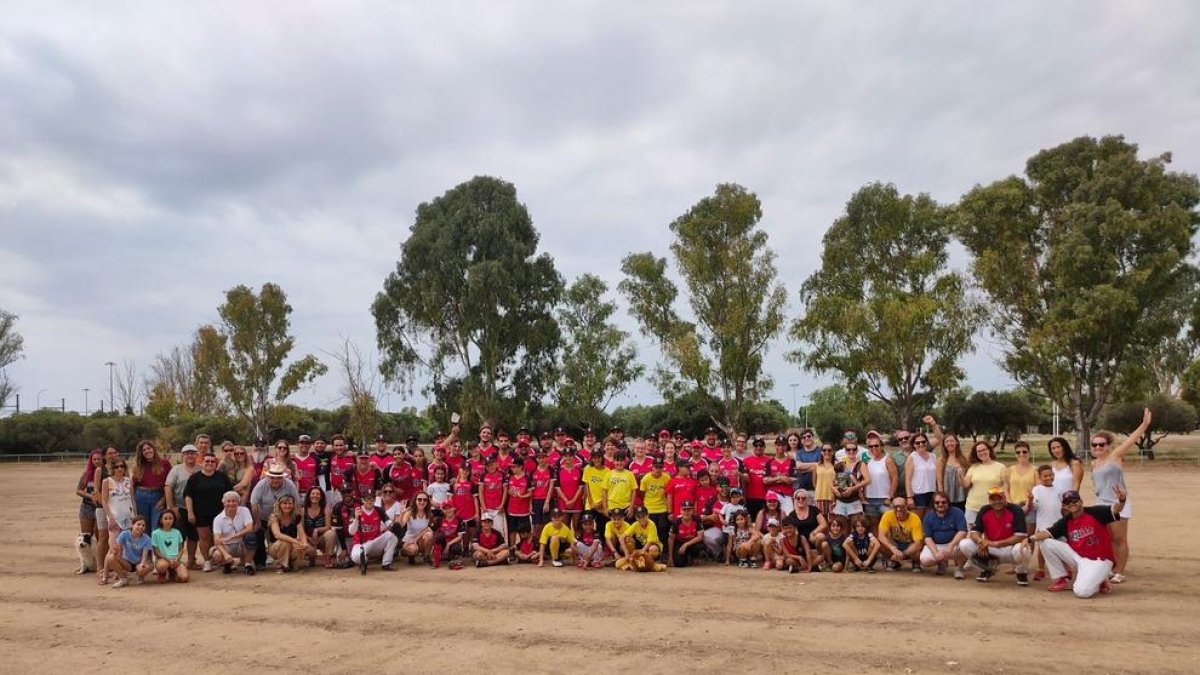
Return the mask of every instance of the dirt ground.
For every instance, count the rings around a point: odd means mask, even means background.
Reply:
[[[1085,601],[1045,591],[1046,581],[1021,589],[1007,573],[988,585],[925,574],[794,575],[711,566],[654,574],[525,567],[454,571],[402,565],[394,573],[312,570],[285,576],[268,572],[252,577],[197,573],[189,585],[99,587],[93,575],[73,576],[77,503],[71,491],[80,469],[73,465],[0,465],[0,508],[4,541],[17,544],[0,550],[0,672],[209,672],[461,672],[476,668],[493,672],[813,672],[817,671],[915,673],[1200,672],[1195,622],[1200,616],[1200,540],[1194,536],[1200,471],[1194,466],[1134,468],[1128,473],[1134,513],[1129,581],[1109,595]]]

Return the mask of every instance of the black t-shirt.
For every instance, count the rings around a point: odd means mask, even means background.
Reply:
[[[807,517],[801,518],[796,511],[790,514],[784,519],[783,524],[792,523],[796,528],[799,535],[805,538],[809,538],[819,525],[818,518],[818,509],[809,506]]]
[[[206,476],[201,469],[193,473],[187,482],[186,495],[191,498],[194,511],[197,517],[204,520],[208,520],[220,513],[223,508],[222,500],[224,493],[234,489],[232,484],[225,472],[217,471],[211,476]]]

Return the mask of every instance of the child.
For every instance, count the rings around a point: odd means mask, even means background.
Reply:
[[[851,546],[845,548],[846,552],[851,564],[849,572],[864,570],[870,573],[875,573],[875,565],[881,544],[869,530],[867,518],[861,514],[853,518],[849,539]]]
[[[450,500],[451,492],[451,487],[447,480],[447,467],[443,466],[437,466],[433,471],[434,480],[428,486],[426,492],[430,495],[432,508],[444,508],[444,505]]]
[[[141,583],[152,569],[151,560],[152,547],[151,537],[145,533],[146,525],[145,516],[133,516],[130,528],[119,533],[108,556],[107,568],[117,571],[118,580],[111,588],[120,588],[128,585],[128,572],[134,572]]]
[[[165,511],[160,515],[158,527],[151,536],[152,545],[155,556],[155,566],[159,583],[165,583],[169,578],[181,583],[186,583],[189,577],[186,565],[181,563],[183,551],[183,537],[181,533],[175,526],[175,514],[171,511]]]
[[[604,545],[596,530],[596,522],[592,514],[584,514],[581,523],[581,531],[575,542],[576,566],[580,569],[586,569],[589,565],[596,570],[603,566]]]
[[[542,531],[546,523],[546,515],[551,512],[551,496],[554,486],[553,471],[549,465],[549,458],[546,453],[537,453],[536,464],[531,473],[533,484],[533,504],[532,513],[534,529],[534,537],[540,540]]]
[[[564,453],[560,460],[560,466],[553,482],[552,494],[554,494],[555,504],[564,511],[565,516],[570,519],[570,524],[573,530],[578,528],[580,524],[580,515],[583,509],[583,495],[585,488],[583,483],[582,472],[576,465],[576,456],[572,453]],[[594,516],[592,516],[593,527],[597,526]]]
[[[480,521],[481,527],[472,546],[472,555],[477,568],[489,566],[508,564],[508,548],[502,535],[494,529],[492,517],[483,516]]]
[[[563,567],[562,555],[570,556],[572,552],[571,548],[575,542],[575,538],[571,528],[564,523],[564,512],[556,507],[551,514],[551,523],[543,527],[539,540],[538,567],[544,566],[548,545],[552,566],[557,567]]]
[[[775,547],[775,556],[774,565],[776,570],[786,570],[790,573],[797,573],[801,571],[808,572],[810,568],[809,558],[810,554],[808,539],[799,535],[794,523],[790,520],[785,522],[782,534]]]
[[[515,546],[516,563],[533,563],[538,557],[538,553],[533,539],[531,530],[524,530],[519,533]]]
[[[1060,489],[1054,485],[1054,470],[1051,465],[1045,464],[1037,467],[1037,476],[1039,483],[1033,487],[1026,508],[1027,513],[1036,515],[1036,522],[1030,529],[1035,532],[1048,529],[1063,517]],[[1034,575],[1034,581],[1040,581],[1046,576],[1044,559],[1039,545],[1037,552],[1038,571]]]
[[[844,544],[848,534],[846,520],[843,516],[833,516],[829,523],[829,528],[821,545],[821,552],[827,566],[834,572],[842,572],[846,565],[846,550]]]
[[[432,565],[434,569],[439,567],[444,556],[449,555],[450,559],[449,568],[453,570],[459,570],[463,568],[459,558],[463,553],[463,543],[466,533],[466,523],[457,514],[457,508],[453,501],[448,501],[440,518],[435,518],[434,531],[434,544],[432,550]]]
[[[760,536],[756,529],[751,524],[748,511],[741,509],[734,514],[733,521],[733,528],[730,538],[732,548],[738,558],[738,568],[748,568],[756,565],[757,557],[761,549]]]

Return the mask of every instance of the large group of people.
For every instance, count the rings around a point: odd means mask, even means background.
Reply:
[[[353,451],[342,435],[323,438],[278,439],[271,447],[261,437],[249,448],[201,435],[180,450],[180,463],[172,464],[152,441],[140,441],[126,459],[115,446],[93,451],[76,487],[81,532],[95,537],[98,583],[124,588],[131,579],[187,583],[193,571],[254,574],[270,568],[283,575],[309,567],[368,569],[376,561],[388,571],[401,561],[453,569],[513,564],[652,572],[707,563],[767,571],[845,573],[912,570],[992,582],[1003,565],[1010,565],[1020,587],[1050,577],[1047,589],[1089,597],[1125,582],[1130,511],[1122,458],[1150,425],[1148,409],[1141,426],[1120,444],[1105,431],[1090,438],[1095,506],[1084,508],[1080,490],[1085,469],[1064,437],[1049,440],[1047,463],[1034,464],[1029,443],[1015,443],[1016,463],[1004,466],[990,443],[976,440],[965,454],[959,439],[925,416],[926,431],[865,432],[847,431],[837,444],[819,442],[810,428],[770,437],[737,435],[721,443],[711,427],[696,441],[665,429],[650,437],[628,438],[619,427],[602,436],[587,428],[579,441],[562,428],[536,436],[524,427],[512,435],[484,424],[475,442],[465,443],[458,426],[434,438],[430,455],[415,436],[394,447],[381,435],[370,450]]]

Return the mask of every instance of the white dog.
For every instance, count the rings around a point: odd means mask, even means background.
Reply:
[[[96,571],[96,559],[95,544],[91,533],[80,533],[77,538],[75,547],[79,557],[79,567],[75,574],[83,574]]]

